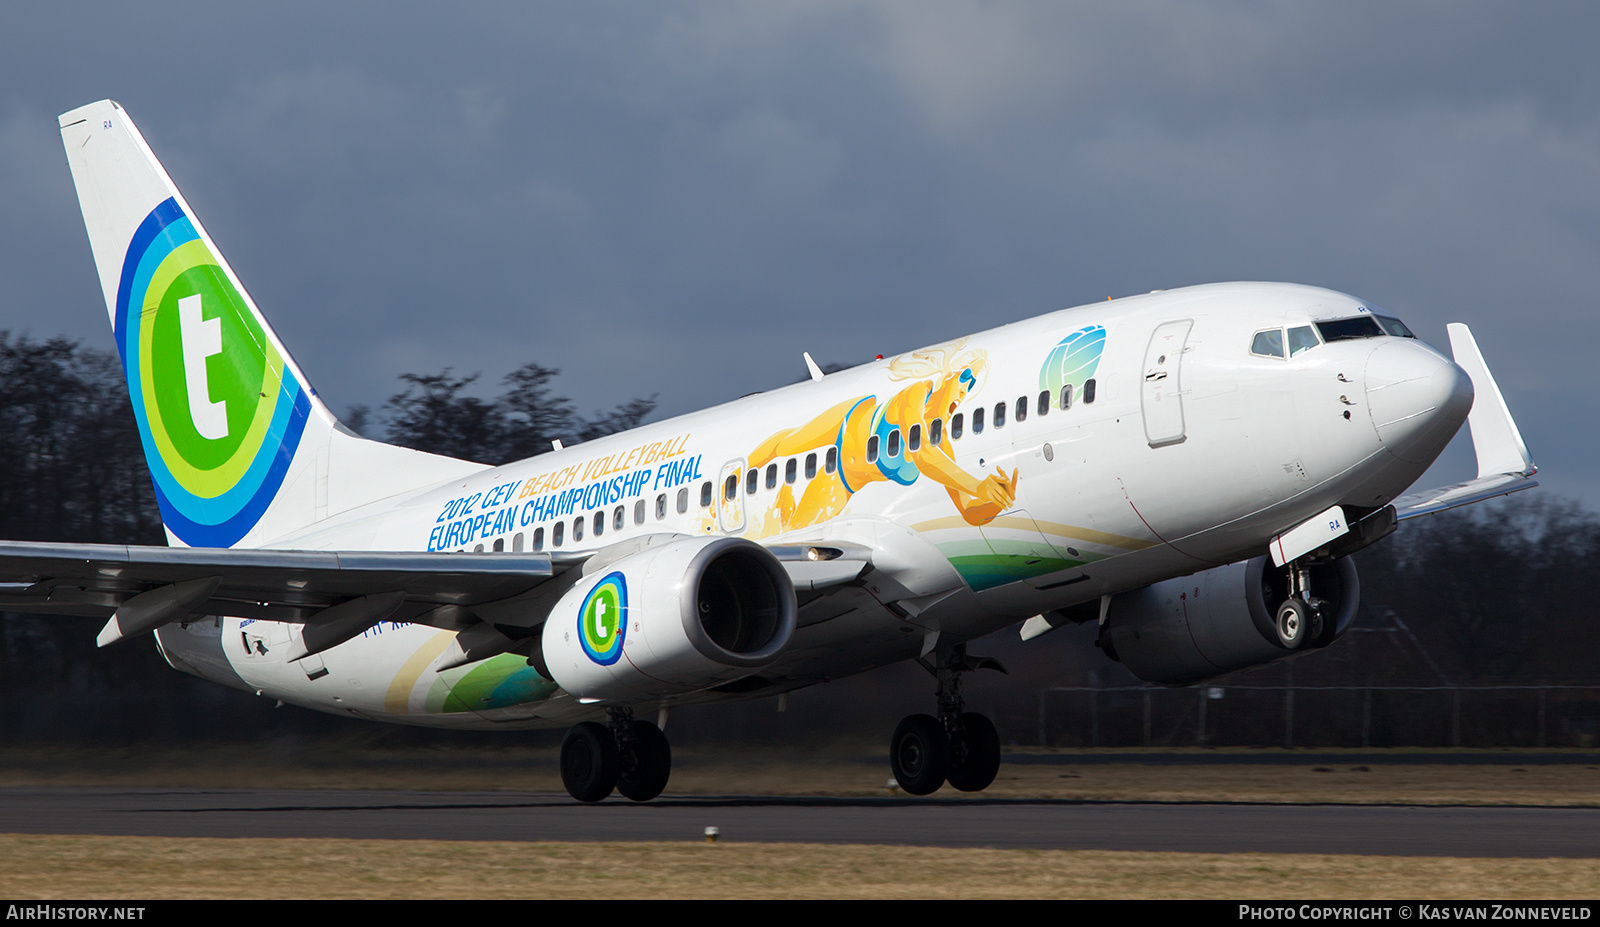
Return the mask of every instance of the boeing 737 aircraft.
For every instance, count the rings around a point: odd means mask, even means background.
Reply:
[[[905,717],[891,737],[890,766],[905,791],[982,790],[995,778],[1001,754],[994,724],[962,703],[962,675],[995,662],[966,652],[968,641],[1014,625],[1027,640],[1069,623],[1097,623],[1100,648],[1146,681],[1185,684],[1327,647],[1352,623],[1360,588],[1349,556],[1408,518],[1533,486],[1534,465],[1466,326],[1450,325],[1452,360],[1372,303],[1325,289],[1274,283],[1211,284],[1053,312],[826,376],[809,360],[811,380],[496,468],[369,441],[342,427],[314,391],[120,105],[103,100],[62,115],[59,122],[170,547],[0,543],[0,607],[107,617],[100,645],[150,633],[173,668],[296,705],[374,720],[458,728],[569,727],[559,762],[573,797],[653,799],[668,783],[671,750],[658,722],[676,705],[765,697],[902,661],[918,660],[934,675],[932,713]],[[1480,472],[1466,483],[1403,496],[1468,421]]]

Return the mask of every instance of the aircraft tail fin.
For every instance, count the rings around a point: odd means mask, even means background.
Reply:
[[[165,526],[173,544],[210,547],[260,546],[351,507],[482,469],[479,465],[367,441],[340,427],[263,317],[131,120],[117,103],[105,99],[61,115],[60,127]]]

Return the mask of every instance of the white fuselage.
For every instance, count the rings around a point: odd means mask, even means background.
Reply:
[[[1462,389],[1464,375],[1449,359],[1416,339],[1387,336],[1325,342],[1289,357],[1252,353],[1256,333],[1367,313],[1365,303],[1332,291],[1281,284],[1222,284],[1156,293],[1065,310],[976,334],[956,344],[881,361],[539,456],[345,513],[266,546],[298,549],[586,552],[649,534],[740,535],[759,541],[851,542],[872,548],[874,569],[860,583],[803,604],[793,640],[774,664],[761,670],[769,694],[911,658],[938,644],[973,639],[1039,614],[1263,553],[1270,539],[1333,505],[1380,507],[1412,485],[1460,425],[1433,414]],[[159,638],[171,654],[181,635],[218,635],[225,663],[202,673],[294,704],[397,722],[451,726],[554,726],[597,715],[508,654],[493,672],[470,665],[440,673],[432,668],[454,633],[423,625],[383,624],[306,662],[282,659],[296,626],[227,618],[206,625],[164,629]],[[1074,394],[1066,408],[1054,379],[1052,349],[1098,326],[1089,386],[1067,374]],[[937,476],[933,450],[933,420],[956,475]],[[974,499],[1006,486],[1004,504],[986,508]],[[672,702],[736,698],[736,693],[703,691]],[[866,435],[875,436],[873,464],[860,457]]]

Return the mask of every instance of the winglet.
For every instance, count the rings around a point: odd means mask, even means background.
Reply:
[[[808,352],[803,352],[803,357],[807,366],[810,376],[813,381],[818,381],[823,378],[824,373],[816,363]]]
[[[1468,419],[1468,423],[1477,459],[1479,478],[1503,474],[1533,475],[1537,470],[1501,393],[1481,354],[1469,327],[1462,323],[1450,323],[1447,327],[1455,362],[1466,372],[1472,381],[1476,398]]]
[[[1478,465],[1478,477],[1470,481],[1409,494],[1393,500],[1397,520],[1401,521],[1532,488],[1539,484],[1533,477],[1537,470],[1499,389],[1482,356],[1468,327],[1461,323],[1450,323],[1447,327],[1455,363],[1467,373],[1473,384],[1475,397],[1468,421]]]

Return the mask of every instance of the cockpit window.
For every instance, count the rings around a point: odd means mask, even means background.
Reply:
[[[1373,316],[1368,315],[1332,321],[1315,323],[1326,341],[1330,342],[1383,336],[1386,333]]]
[[[1253,354],[1282,358],[1285,356],[1283,341],[1283,334],[1281,329],[1272,329],[1256,333],[1253,340],[1251,350]]]
[[[1289,353],[1291,357],[1320,345],[1316,334],[1311,326],[1301,326],[1288,329]]]
[[[1317,328],[1325,342],[1370,338],[1388,335],[1398,337],[1412,338],[1416,337],[1403,322],[1393,317],[1372,314],[1343,319],[1316,323]]]
[[[1399,337],[1412,338],[1416,337],[1403,322],[1394,317],[1375,316],[1381,327],[1390,335]]]

